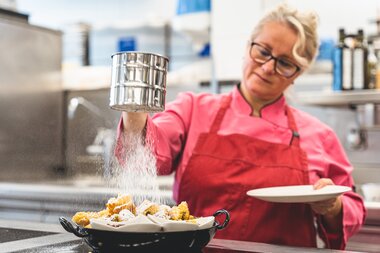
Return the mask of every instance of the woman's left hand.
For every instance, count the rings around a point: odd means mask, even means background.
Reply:
[[[341,196],[340,196],[338,197],[337,197],[321,201],[310,203],[310,205],[312,209],[315,213],[330,217],[335,217],[341,213],[342,207],[342,203]],[[327,178],[320,178],[313,186],[315,190],[325,187],[327,185],[334,185],[334,184],[331,179]]]

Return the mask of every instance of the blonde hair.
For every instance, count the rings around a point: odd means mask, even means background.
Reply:
[[[266,23],[273,22],[279,22],[284,23],[288,25],[297,32],[298,38],[293,48],[292,53],[297,62],[302,65],[304,69],[311,65],[315,58],[318,52],[319,42],[317,32],[318,19],[318,15],[314,12],[309,11],[302,12],[285,4],[281,4],[269,12],[262,18],[254,29],[251,35],[251,39],[252,41],[259,35],[263,28]]]

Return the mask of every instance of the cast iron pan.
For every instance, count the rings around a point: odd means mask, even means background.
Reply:
[[[81,238],[96,252],[153,252],[157,253],[174,252],[178,252],[182,250],[186,252],[198,252],[207,245],[214,236],[217,230],[220,230],[224,228],[228,225],[230,218],[228,211],[222,209],[215,212],[212,216],[216,217],[225,214],[225,220],[221,225],[216,221],[211,228],[192,231],[168,232],[156,232],[152,233],[144,232],[119,232],[99,230],[88,228],[84,228],[77,225],[74,225],[64,217],[60,217],[59,220],[65,230]]]

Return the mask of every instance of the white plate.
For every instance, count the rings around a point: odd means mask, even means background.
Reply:
[[[328,185],[318,190],[314,190],[312,185],[298,185],[296,186],[291,186],[273,187],[256,189],[248,191],[247,195],[263,200],[271,202],[288,203],[304,203],[320,201],[336,197],[340,195],[345,192],[351,191],[351,188],[346,186]]]

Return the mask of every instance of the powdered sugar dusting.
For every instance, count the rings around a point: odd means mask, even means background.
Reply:
[[[144,141],[141,135],[131,134],[124,134],[123,143],[124,148],[123,157],[119,157],[119,161],[114,161],[110,167],[111,172],[108,173],[112,175],[110,178],[109,184],[120,189],[122,193],[130,194],[134,197],[134,202],[138,204],[142,202],[143,200],[148,199],[156,203],[161,203],[161,196],[157,178],[156,159],[152,151],[151,145],[149,145],[150,141]]]

